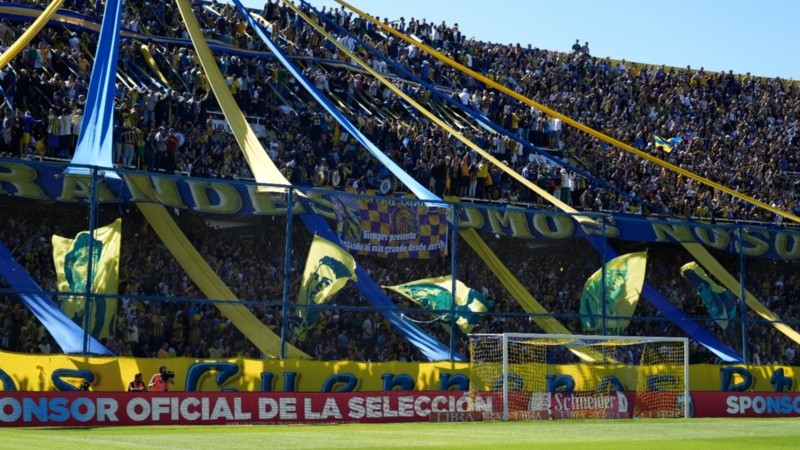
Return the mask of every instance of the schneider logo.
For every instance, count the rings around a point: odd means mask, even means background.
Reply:
[[[545,411],[543,410],[563,411],[598,410],[598,409],[609,410],[620,412],[628,412],[628,401],[624,394],[620,392],[612,393],[608,395],[589,394],[585,395],[577,395],[574,393],[562,393],[536,393],[532,394],[529,403],[529,411]]]

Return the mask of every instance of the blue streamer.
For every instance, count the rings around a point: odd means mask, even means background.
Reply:
[[[411,176],[405,173],[392,159],[387,156],[370,141],[344,116],[336,108],[294,65],[280,50],[263,31],[261,25],[255,21],[239,0],[232,1],[251,26],[276,57],[298,81],[343,127],[349,134],[355,138],[382,164],[388,169],[413,193],[422,200],[443,201],[429,191]],[[433,206],[445,206],[443,202]]]
[[[130,60],[127,64],[128,67],[132,69],[134,73],[138,73],[142,77],[145,79],[139,78],[143,87],[147,86],[147,84],[143,81],[147,80],[154,86],[159,89],[163,90],[167,90],[167,87],[162,84],[162,83],[145,71],[142,67],[131,61]]]
[[[13,103],[12,99],[8,97],[4,89],[0,85],[0,92],[2,95],[6,104],[11,111],[13,111],[14,110]]]
[[[60,310],[58,306],[48,297],[36,283],[16,261],[11,253],[4,244],[0,241],[0,275],[19,296],[23,302],[48,331],[65,354],[81,354],[83,347],[83,330]],[[111,352],[91,336],[89,338],[88,353],[93,355],[114,356]]]
[[[87,97],[82,128],[71,164],[109,168],[113,168],[113,143],[115,83],[120,39],[121,16],[123,4],[122,0],[108,0],[105,8],[104,19],[102,23]],[[67,173],[88,173],[85,168],[70,168]],[[105,176],[118,176],[113,172],[107,172]]]

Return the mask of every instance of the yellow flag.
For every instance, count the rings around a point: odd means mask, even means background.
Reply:
[[[320,309],[314,305],[323,303],[346,285],[348,280],[356,281],[357,277],[355,273],[356,267],[355,261],[349,253],[334,243],[315,235],[311,245],[303,275],[302,283],[297,301],[297,316],[293,321],[293,333],[302,339],[305,333],[317,320],[320,314]]]
[[[605,289],[603,289],[603,269],[599,269],[587,279],[581,298],[580,306],[581,322],[584,331],[593,332],[603,330],[603,318],[606,317],[606,331],[610,334],[624,334],[633,314],[641,293],[644,281],[647,256],[645,251],[618,256],[605,264]]]
[[[323,303],[342,288],[348,280],[357,280],[355,272],[356,268],[355,261],[351,255],[337,245],[316,235],[311,245],[305,268],[297,303],[301,305],[319,304]],[[305,308],[299,308],[300,318],[305,316]]]
[[[452,306],[453,296],[452,290],[453,284],[451,276],[422,279],[399,285],[384,287],[400,294],[429,310],[437,311],[442,315],[440,319],[448,330],[451,317],[447,312],[454,308],[456,317],[456,324],[465,333],[469,333],[480,321],[482,313],[492,310],[494,306],[494,302],[485,298],[482,293],[469,287],[459,280],[456,280],[455,308]]]
[[[80,324],[83,324],[85,297],[88,281],[90,241],[92,254],[91,263],[92,280],[91,294],[118,294],[118,289],[121,236],[121,218],[109,225],[96,229],[93,240],[88,230],[78,233],[74,239],[53,235],[52,239],[54,263],[58,281],[58,291],[72,294],[61,300],[60,305],[65,314]],[[114,335],[117,299],[102,297],[93,299],[90,305],[88,330],[92,336],[98,339]]]

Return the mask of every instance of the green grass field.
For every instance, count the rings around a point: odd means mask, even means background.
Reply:
[[[634,448],[638,449],[739,448],[755,449],[800,447],[800,419],[652,419],[648,420],[582,420],[504,422],[379,424],[317,425],[116,427],[112,428],[16,428],[0,428],[0,449],[44,448],[49,449],[121,449],[125,448],[172,449],[206,448],[211,449],[262,448],[276,449],[371,448],[454,448],[463,449],[494,448],[601,449]]]

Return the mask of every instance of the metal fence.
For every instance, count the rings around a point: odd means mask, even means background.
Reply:
[[[46,297],[116,355],[148,356],[171,354],[210,358],[255,357],[374,361],[463,360],[469,353],[466,332],[514,332],[686,336],[692,339],[692,362],[796,363],[800,232],[770,224],[705,223],[663,217],[585,212],[575,215],[523,204],[443,202],[422,202],[409,197],[330,189],[263,186],[236,180],[186,178],[153,173],[112,171],[65,174],[63,165],[0,160],[0,235],[11,256],[4,264],[26,272]],[[73,239],[80,233],[107,226],[119,217],[122,221],[117,293],[97,293],[84,285],[59,283],[52,235]],[[324,237],[348,251],[359,265],[355,277],[322,303],[298,301],[314,236]],[[59,345],[47,323],[22,304],[28,294],[10,274],[0,278],[3,321],[10,330],[0,344],[11,351],[37,352],[44,341],[57,353]],[[89,324],[104,320],[113,322],[107,336]],[[334,281],[316,273],[311,281],[328,285]],[[84,269],[88,280],[97,277],[91,262]]]

